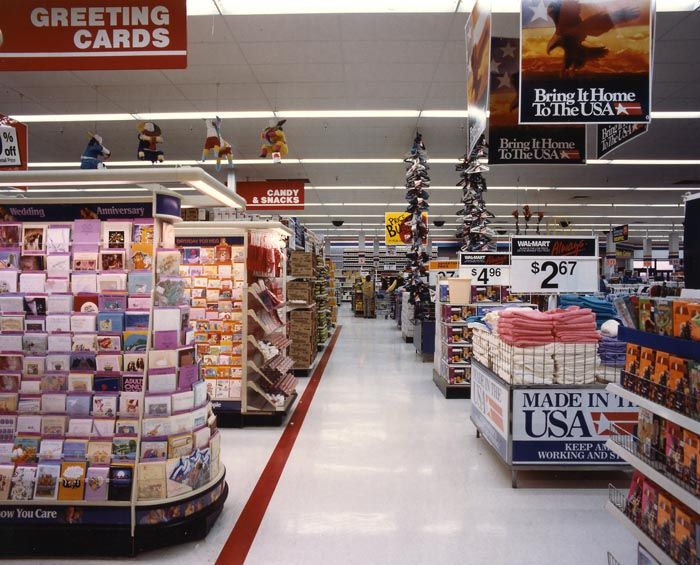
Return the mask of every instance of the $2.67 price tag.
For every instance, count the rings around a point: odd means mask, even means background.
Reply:
[[[545,293],[596,292],[598,287],[597,237],[578,237],[514,236],[512,240],[512,256],[511,287],[513,292]]]

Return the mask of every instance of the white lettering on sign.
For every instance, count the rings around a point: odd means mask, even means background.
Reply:
[[[532,105],[537,117],[599,117],[614,118],[618,116],[641,115],[641,106],[637,99],[636,93],[632,91],[615,92],[607,91],[603,88],[578,88],[574,91],[561,92],[554,89],[550,91],[544,88],[535,88]]]
[[[81,50],[92,49],[102,50],[113,49],[138,49],[149,48],[164,49],[170,45],[170,31],[165,27],[157,27],[151,31],[144,26],[170,26],[170,12],[166,6],[144,7],[132,6],[112,7],[53,7],[49,8],[39,7],[31,11],[30,18],[32,25],[38,28],[78,28],[73,37],[74,46]]]
[[[256,196],[252,198],[252,204],[267,205],[284,205],[301,204],[300,189],[268,189],[266,192],[266,196],[258,197]]]
[[[0,519],[26,519],[57,520],[59,515],[57,510],[49,510],[38,507],[39,508],[12,508],[0,510]]]

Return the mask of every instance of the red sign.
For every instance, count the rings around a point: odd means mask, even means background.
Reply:
[[[112,2],[101,0],[0,0],[0,70],[9,71],[122,70],[148,69],[187,68],[187,23],[186,0],[120,0]]]
[[[6,171],[27,170],[28,158],[28,131],[26,125],[6,116],[0,114],[0,171]]]
[[[304,182],[300,180],[267,180],[269,181],[236,182],[236,192],[246,200],[246,210],[304,210]]]

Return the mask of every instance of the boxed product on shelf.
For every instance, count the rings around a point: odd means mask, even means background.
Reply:
[[[292,276],[307,277],[311,277],[315,276],[315,269],[316,263],[314,254],[310,252],[300,251],[292,251],[290,257],[290,267],[289,274]]]
[[[287,282],[287,300],[292,301],[300,301],[309,304],[314,304],[315,286],[313,281],[299,280],[293,280]]]

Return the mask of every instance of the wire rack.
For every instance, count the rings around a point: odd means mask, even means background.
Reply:
[[[672,508],[661,508],[670,518],[666,520],[659,520],[659,507],[667,503],[654,500],[647,501],[643,496],[641,483],[636,486],[634,482],[627,493],[609,484],[608,493],[610,502],[628,517],[630,521],[648,536],[666,553],[677,563],[681,565],[699,565],[694,535],[694,531],[681,542],[677,541],[674,531],[674,513]]]
[[[554,342],[542,345],[526,347],[518,347],[505,343],[497,336],[482,329],[474,329],[472,338],[474,358],[493,371],[504,380],[515,385],[586,385],[619,381],[620,367],[601,364],[597,343],[570,343]]]
[[[607,559],[608,565],[621,565],[621,564],[615,557],[612,553],[608,552],[607,553]]]
[[[645,378],[623,370],[621,373],[621,385],[625,388],[645,398],[672,410],[696,420],[700,421],[700,395],[687,393],[686,391],[690,390],[690,384],[681,382],[680,386],[675,389],[671,389],[660,382],[656,382],[650,379]]]
[[[653,468],[669,480],[694,496],[700,495],[700,485],[696,471],[696,458],[691,459],[688,466],[683,465],[683,455],[685,444],[682,437],[669,439],[668,434],[666,442],[666,452],[660,450],[655,447],[653,438],[638,438],[625,429],[611,422],[611,434],[610,439],[615,443]]]

